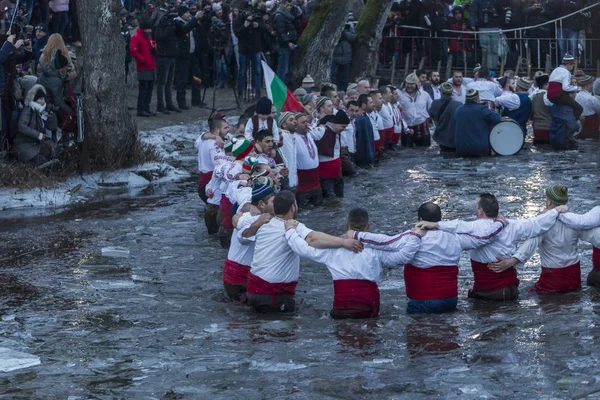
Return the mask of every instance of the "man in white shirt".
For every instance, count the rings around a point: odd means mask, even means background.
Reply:
[[[581,271],[578,253],[578,242],[582,233],[573,229],[558,220],[550,230],[539,236],[528,240],[520,246],[510,259],[505,259],[489,265],[491,269],[500,272],[513,267],[520,262],[524,263],[533,256],[536,250],[539,250],[542,269],[539,280],[535,283],[535,290],[540,294],[567,292],[581,289]],[[568,191],[566,187],[559,185],[555,185],[546,189],[546,205],[548,211],[568,203]]]
[[[421,241],[421,247],[410,262],[405,265],[404,270],[405,287],[408,300],[407,313],[434,313],[454,310],[457,306],[458,284],[458,264],[463,250],[468,250],[480,247],[497,239],[504,226],[503,221],[480,220],[473,232],[464,232],[457,230],[453,233],[437,230],[428,231]],[[367,233],[357,233],[350,231],[345,235],[361,240],[366,247],[392,251],[397,249],[402,235],[392,237],[384,235]],[[418,213],[419,221],[425,221],[439,223],[442,216],[440,207],[430,201],[420,206]],[[418,228],[422,227],[417,223]]]
[[[464,77],[462,71],[454,71],[452,77],[449,81],[453,84],[453,99],[465,105],[466,99],[467,85],[473,81],[473,79]]]
[[[580,89],[572,84],[572,73],[575,68],[575,58],[569,54],[565,54],[562,60],[562,64],[553,70],[550,76],[548,88],[546,95],[547,99],[554,104],[566,105],[572,108],[574,113],[575,119],[579,119],[584,109],[574,100],[570,93],[575,93]]]
[[[372,90],[369,95],[373,101],[373,109],[368,115],[373,125],[374,129],[376,129],[378,134],[379,139],[375,139],[374,146],[375,155],[376,159],[376,164],[379,160],[383,159],[384,145],[386,138],[386,133],[384,130],[383,119],[380,114],[381,109],[383,104],[382,94],[378,90]]]
[[[507,77],[502,77],[498,82],[502,90],[501,95],[495,98],[496,107],[502,107],[504,110],[513,111],[519,108],[521,103],[518,95],[514,93],[514,85],[513,80]]]
[[[586,117],[581,130],[577,137],[579,139],[586,139],[584,138],[599,139],[600,121],[599,117],[600,111],[600,100],[591,93],[594,81],[591,76],[585,75],[577,79],[581,89],[576,95],[575,100],[582,106],[583,110],[582,116]]]
[[[273,214],[273,200],[275,195],[272,186],[261,184],[252,188],[252,204],[260,214],[254,215],[250,212],[243,213],[234,223],[234,229],[223,272],[223,279],[224,289],[231,301],[244,303],[246,300],[246,286],[254,251],[255,235],[259,228],[270,221]]]
[[[296,155],[296,140],[293,134],[297,127],[296,114],[292,112],[281,112],[278,118],[278,124],[281,129],[280,132],[282,136],[282,145],[279,150],[282,156],[282,160],[285,165],[283,173],[287,178],[282,180],[282,189],[285,189],[295,191],[298,181]]]
[[[297,221],[290,220],[285,222],[286,230],[286,238],[289,245],[296,254],[316,262],[325,264],[333,277],[334,285],[334,300],[330,316],[335,319],[350,318],[372,318],[378,316],[380,307],[380,296],[377,284],[380,279],[382,264],[393,266],[403,265],[413,258],[420,245],[422,230],[415,233],[409,231],[401,240],[398,251],[391,252],[367,248],[358,254],[342,248],[336,249],[317,249],[310,246],[296,232]],[[369,217],[366,209],[354,208],[349,213],[346,225],[347,229],[365,233],[369,228]]]
[[[399,102],[401,106],[404,120],[408,126],[406,131],[401,137],[402,146],[430,146],[431,142],[429,127],[427,121],[429,117],[428,111],[432,103],[431,97],[425,92],[418,89],[419,81],[414,73],[408,76],[405,81],[405,89],[400,92],[399,97]]]
[[[248,303],[258,313],[285,312],[295,312],[295,293],[299,275],[300,260],[298,255],[293,252],[287,242],[285,232],[285,221],[293,219],[298,209],[293,192],[283,190],[276,195],[273,202],[274,217],[259,229],[256,235],[255,248],[247,283],[247,291]],[[314,232],[299,223],[295,232],[312,246],[318,248],[337,248],[342,247],[354,251],[359,251],[363,248],[359,241],[334,237],[320,232]]]
[[[223,149],[217,143],[216,139],[204,139],[202,133],[195,143],[195,147],[198,152],[198,169],[199,173],[198,184],[198,190],[199,196],[205,203],[204,219],[209,234],[217,233],[219,228],[217,222],[217,216],[220,198],[213,201],[206,196],[206,187],[211,180],[215,165],[229,160]],[[209,133],[219,138],[222,144],[230,128],[226,120],[220,116],[209,120]]]
[[[392,149],[393,143],[394,128],[393,113],[392,106],[390,102],[392,98],[392,93],[391,89],[387,86],[380,86],[379,91],[381,95],[382,104],[379,113],[382,123],[383,130],[384,136],[382,139],[382,144],[385,149]]]
[[[293,135],[295,142],[298,183],[296,190],[296,196],[298,204],[301,208],[306,208],[310,204],[313,206],[320,206],[323,201],[323,197],[319,175],[319,163],[318,150],[315,141],[320,139],[324,136],[325,129],[321,127],[309,128],[308,119],[307,115],[300,113],[296,115],[297,124],[296,131]]]
[[[397,146],[400,141],[400,138],[403,132],[409,133],[408,128],[403,118],[402,111],[401,107],[398,102],[399,100],[399,92],[397,88],[393,86],[390,86],[391,91],[390,104],[391,108],[394,127],[394,133],[392,137],[393,148],[397,149]]]
[[[475,89],[479,92],[480,102],[488,105],[493,104],[492,110],[496,109],[495,108],[495,97],[502,95],[502,88],[495,82],[491,80],[489,74],[489,70],[485,66],[479,69],[478,76],[479,77],[472,82],[466,85],[467,89]]]
[[[360,110],[357,101],[348,101],[345,107],[345,110],[350,120],[350,122],[342,133],[340,138],[342,165],[342,175],[350,177],[355,176],[357,173],[353,163],[353,159],[356,148],[355,126],[354,121]]]
[[[517,300],[519,294],[518,289],[519,282],[515,268],[511,268],[499,273],[493,272],[487,265],[512,256],[516,250],[519,241],[538,236],[552,228],[560,212],[566,212],[569,208],[562,206],[534,218],[526,220],[508,220],[508,224],[498,235],[498,239],[482,247],[470,251],[471,263],[474,276],[473,288],[469,292],[468,297],[497,301]],[[499,217],[499,205],[496,197],[488,193],[480,194],[477,202],[475,213],[478,219],[472,222],[452,221],[442,221],[436,224],[422,225],[423,228],[435,228],[451,232],[474,232],[480,220],[493,220]]]
[[[253,141],[255,140],[254,136],[261,130],[267,130],[272,133],[275,145],[280,143],[280,137],[278,127],[275,120],[271,115],[272,109],[272,101],[266,97],[263,97],[258,100],[255,115],[247,121],[245,132],[246,139]]]

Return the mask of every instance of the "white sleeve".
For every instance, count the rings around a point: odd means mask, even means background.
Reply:
[[[408,235],[403,247],[394,252],[386,251],[377,251],[383,264],[392,266],[403,265],[407,263],[414,258],[415,254],[419,250],[421,242],[421,237],[417,235]]]
[[[297,227],[295,229],[298,235],[304,240],[306,239],[306,238],[313,230],[310,229],[305,226],[304,224],[300,223],[299,223]]]
[[[532,219],[522,220],[510,221],[510,225],[515,224],[517,235],[516,240],[520,240],[527,239],[541,235],[550,229],[554,225],[559,214],[556,210],[551,210]]]
[[[495,223],[482,226],[475,232],[461,232],[457,233],[459,241],[463,250],[468,250],[478,248],[494,241],[498,238],[498,234],[503,230],[504,224],[500,221],[496,221]]]
[[[524,263],[531,258],[541,243],[542,241],[542,235],[532,238],[531,238],[526,241],[518,248],[513,257],[517,258],[520,262]]]
[[[258,216],[253,216],[249,213],[245,213],[238,219],[237,228],[237,237],[241,244],[248,244],[255,241],[256,237],[255,235],[248,237],[244,237],[243,235],[246,230],[260,217]]]
[[[585,230],[600,227],[600,206],[597,206],[585,214],[565,213],[561,214],[558,219],[570,228],[580,230]]]
[[[245,130],[244,134],[246,139],[250,141],[254,142],[254,139],[252,135],[254,127],[253,126],[252,118],[250,118],[247,122],[246,127],[245,125]]]
[[[308,134],[316,141],[321,140],[324,135],[325,131],[325,128],[321,127],[316,127],[314,128],[309,130],[307,134]]]
[[[364,246],[380,250],[394,252],[400,251],[406,244],[409,240],[411,236],[416,236],[420,242],[421,236],[411,231],[407,231],[399,235],[391,236],[366,232],[355,232],[354,239],[360,240]]]
[[[305,240],[306,239],[301,238],[295,228],[288,228],[286,231],[285,236],[290,247],[295,253],[302,257],[304,257],[316,262],[326,264],[328,255],[331,251],[330,249],[319,249],[311,247]]]
[[[584,231],[583,231],[581,236],[580,239],[584,241],[588,242],[594,246],[595,247],[600,247],[600,228],[594,228],[596,229],[592,229]]]
[[[279,130],[277,124],[275,120],[273,120],[272,132],[273,134],[274,143],[277,144],[279,143],[280,136],[279,135]]]

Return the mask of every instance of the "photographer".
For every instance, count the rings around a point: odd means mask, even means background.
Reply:
[[[471,11],[470,18],[472,29],[479,31],[479,39],[480,47],[487,51],[486,65],[488,69],[493,70],[498,66],[500,56],[499,51],[499,45],[501,38],[501,34],[493,31],[497,31],[501,28],[505,21],[505,15],[502,7],[497,0],[474,0],[471,6]]]
[[[287,86],[288,81],[287,76],[291,68],[291,64],[292,52],[297,48],[298,34],[301,24],[300,16],[296,10],[294,4],[294,0],[283,0],[277,10],[274,19],[279,41],[277,74]]]
[[[554,37],[554,24],[546,24],[533,29],[527,30],[525,33],[528,39],[527,43],[529,48],[532,59],[531,64],[537,69],[543,69],[545,65],[546,55],[550,53],[550,44]],[[555,18],[554,12],[548,5],[548,0],[528,0],[523,9],[522,15],[526,18],[526,26],[532,26],[539,25],[547,22]]]
[[[223,10],[221,3],[214,3],[212,7],[214,15],[211,20],[211,36],[213,47],[215,50],[215,63],[217,80],[216,87],[222,89],[229,80],[229,75],[228,66],[232,57],[233,49],[230,36],[231,28],[231,23]]]
[[[337,86],[338,90],[345,91],[349,81],[350,69],[350,65],[352,61],[352,44],[350,44],[358,39],[354,29],[355,20],[351,12],[342,32],[341,37],[334,50],[333,56],[333,60],[331,68],[331,79]]]
[[[175,34],[177,38],[176,46],[177,50],[174,81],[176,90],[178,106],[180,110],[187,110],[190,108],[186,103],[186,86],[189,81],[191,63],[191,59],[195,54],[196,46],[194,38],[193,30],[198,27],[198,20],[202,18],[202,12],[198,11],[193,18],[190,14],[188,6],[184,5],[178,6],[178,16],[175,20]],[[199,85],[193,85],[191,89],[199,92]],[[195,93],[194,97],[199,97],[199,93]]]
[[[254,9],[249,10],[242,10],[237,18],[233,22],[233,30],[239,41],[239,67],[237,81],[237,85],[238,95],[241,97],[246,86],[246,75],[248,63],[252,63],[253,88],[255,92],[256,98],[260,98],[262,81],[261,60],[261,52],[263,51],[262,40],[266,28],[263,23],[261,15]]]

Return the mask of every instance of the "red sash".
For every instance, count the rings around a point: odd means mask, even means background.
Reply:
[[[600,249],[595,247],[593,247],[592,259],[593,265],[593,270],[600,270]]]
[[[538,280],[535,285],[536,290],[541,293],[553,293],[573,291],[581,288],[581,275],[580,262],[567,267],[561,268],[550,268],[542,267],[542,271]]]
[[[600,118],[599,120],[598,114],[594,114],[590,116],[586,116],[583,124],[582,131],[586,131],[598,133],[600,129]]]
[[[307,170],[297,170],[298,178],[298,184],[296,188],[296,193],[307,193],[320,188],[319,171],[319,167],[313,169]]]
[[[334,179],[338,178],[342,176],[342,167],[341,158],[338,158],[330,161],[320,162],[319,167],[319,174],[320,178],[325,179]]]
[[[394,132],[394,128],[392,127],[390,128],[388,128],[381,131],[380,132],[381,139],[385,141],[391,141],[393,138]],[[383,136],[382,134],[383,132]]]
[[[427,268],[419,268],[407,263],[404,267],[404,277],[407,297],[412,300],[433,300],[457,297],[458,273],[458,266],[435,266]]]
[[[563,93],[562,84],[561,82],[549,82],[547,92],[547,98],[550,100],[561,95]]]
[[[228,230],[233,230],[232,219],[232,204],[227,197],[223,194],[220,201],[219,210],[223,211],[223,219],[221,223],[222,227]]]
[[[246,285],[248,280],[248,274],[250,270],[250,266],[246,266],[235,262],[228,259],[226,259],[223,271],[223,281],[235,285]]]
[[[430,133],[427,121],[424,122],[418,125],[413,126],[409,126],[409,129],[412,129],[414,133],[413,132],[414,137],[421,137],[428,136]]]
[[[489,269],[487,263],[482,263],[471,260],[471,264],[474,275],[474,283],[472,291],[474,292],[485,293],[500,290],[511,285],[519,286],[519,282],[515,268],[511,268],[500,273],[497,273]]]
[[[213,171],[211,171],[206,173],[200,172],[199,171],[198,182],[198,188],[200,189],[206,187],[207,183],[208,184],[212,177],[213,173]]]
[[[375,317],[378,315],[380,306],[380,295],[377,283],[366,280],[345,279],[343,280],[334,280],[334,292],[333,309],[340,312],[352,314],[357,314],[357,316],[362,316],[366,318],[371,317]]]
[[[247,288],[247,292],[253,294],[269,294],[273,295],[278,294],[295,294],[296,289],[297,281],[290,282],[276,283],[272,283],[268,282],[253,274],[250,272],[248,273]]]
[[[534,132],[534,138],[539,139],[548,139],[549,137],[549,130],[538,130],[534,129],[533,134]]]

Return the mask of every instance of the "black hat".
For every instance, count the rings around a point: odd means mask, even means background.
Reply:
[[[548,84],[549,80],[549,75],[542,75],[535,78],[536,84],[538,88],[542,88],[544,85]]]
[[[393,12],[401,12],[402,10],[402,9],[399,3],[394,2],[392,5],[391,10]]]
[[[498,82],[502,89],[504,90],[504,86],[505,87],[508,80],[508,77],[503,77],[499,79]]]
[[[39,30],[47,33],[48,31],[46,24],[41,23],[41,24],[36,25],[34,29],[35,31]]]
[[[189,7],[185,4],[181,4],[177,9],[177,13],[179,17],[180,17],[186,13],[187,12],[189,12]]]
[[[53,56],[53,65],[57,71],[67,66],[69,61],[68,60],[64,55],[63,57],[61,50],[58,49],[54,51]]]
[[[267,115],[271,114],[272,103],[270,99],[266,97],[261,97],[257,103],[256,112],[258,114],[265,115]]]
[[[44,90],[41,88],[39,88],[36,92],[33,98],[33,101],[36,101],[41,98],[45,98],[46,94]]]
[[[333,123],[343,125],[347,125],[351,122],[348,116],[345,111],[341,110],[336,113],[331,121]]]

